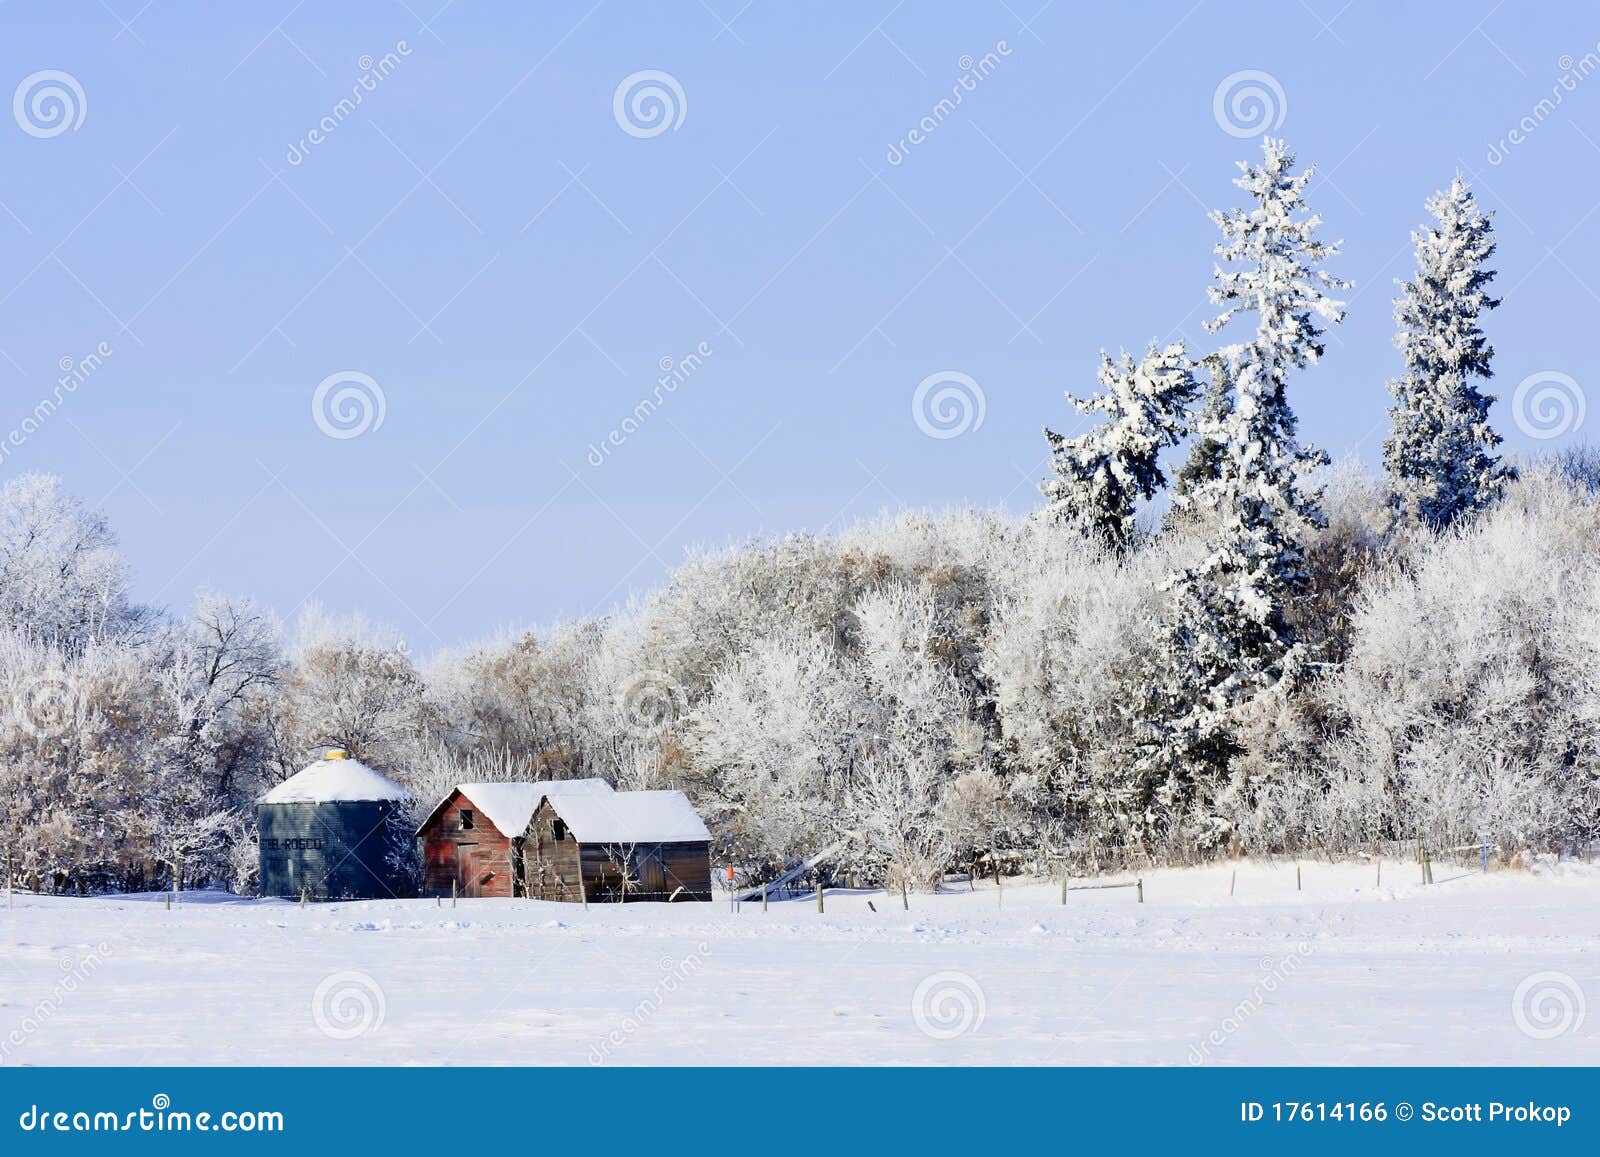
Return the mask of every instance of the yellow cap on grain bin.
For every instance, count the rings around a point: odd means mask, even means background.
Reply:
[[[341,748],[333,748],[325,752],[324,759],[329,760],[346,760],[350,758],[348,751]]]

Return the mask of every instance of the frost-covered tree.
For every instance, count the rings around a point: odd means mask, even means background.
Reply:
[[[1342,305],[1328,294],[1346,284],[1321,267],[1339,246],[1316,239],[1321,218],[1307,209],[1303,195],[1314,170],[1293,173],[1295,158],[1282,141],[1266,138],[1261,164],[1242,163],[1235,184],[1251,197],[1252,206],[1211,215],[1222,234],[1210,298],[1224,309],[1206,327],[1218,332],[1243,312],[1256,318],[1251,339],[1221,348],[1207,363],[1227,404],[1202,417],[1196,434],[1220,447],[1216,477],[1200,480],[1182,501],[1206,514],[1207,546],[1203,559],[1172,576],[1174,643],[1168,676],[1153,688],[1152,711],[1161,724],[1147,746],[1146,762],[1174,807],[1180,805],[1194,771],[1227,758],[1229,713],[1292,670],[1294,654],[1288,606],[1306,590],[1305,540],[1322,523],[1315,490],[1306,475],[1327,461],[1324,454],[1301,444],[1286,389],[1291,375],[1321,357],[1323,325],[1342,320]]]
[[[1507,848],[1524,848],[1555,838],[1592,838],[1600,829],[1600,602],[1600,504],[1552,474],[1530,472],[1498,505],[1457,533],[1427,537],[1403,565],[1389,565],[1370,574],[1353,609],[1350,657],[1318,690],[1329,727],[1324,773],[1346,789],[1323,827],[1347,846],[1360,838],[1429,838],[1447,846],[1487,838]]]
[[[355,758],[391,773],[402,773],[423,733],[423,683],[398,635],[357,615],[343,619],[331,616],[314,606],[304,611],[298,625],[294,669],[275,708],[274,725],[278,777],[286,778],[298,771],[318,748],[344,748]]]
[[[875,707],[857,739],[862,753],[853,768],[845,797],[871,859],[884,866],[888,882],[928,890],[938,883],[953,851],[949,830],[939,822],[940,804],[946,789],[963,770],[985,769],[983,735],[973,719],[952,665],[941,654],[949,632],[933,591],[903,582],[864,597],[856,607],[862,638],[860,668],[866,692]]]
[[[436,658],[425,672],[428,723],[462,753],[480,750],[505,753],[544,775],[560,777],[589,775],[590,754],[587,749],[583,715],[589,668],[602,636],[602,625],[594,620],[560,625],[546,632],[519,631]]]
[[[1436,224],[1412,232],[1417,269],[1395,304],[1396,342],[1405,362],[1405,373],[1387,384],[1395,400],[1391,410],[1392,431],[1383,448],[1396,508],[1409,520],[1444,529],[1462,516],[1485,508],[1500,496],[1508,471],[1494,451],[1502,440],[1489,423],[1488,412],[1494,398],[1481,390],[1476,382],[1490,379],[1493,350],[1479,325],[1480,315],[1500,304],[1485,291],[1496,273],[1485,265],[1495,250],[1490,212],[1481,210],[1469,188],[1459,177],[1425,203]]]
[[[999,751],[1011,803],[1025,810],[1018,843],[1055,852],[1066,850],[1087,867],[1145,839],[1147,798],[1134,757],[1141,729],[1137,711],[1142,690],[1156,675],[1164,633],[1149,628],[1159,611],[1157,584],[1171,564],[1168,545],[1159,540],[1125,556],[1113,556],[1084,538],[1053,533],[1036,520],[1008,541],[989,574],[995,606],[984,636],[982,662],[1000,727]]]
[[[1160,349],[1154,343],[1137,363],[1125,351],[1116,361],[1103,352],[1097,378],[1102,391],[1086,400],[1067,394],[1067,400],[1081,411],[1105,416],[1102,425],[1071,439],[1045,428],[1045,435],[1051,447],[1053,476],[1040,486],[1048,503],[1045,513],[1054,522],[1082,527],[1118,551],[1126,550],[1134,539],[1137,504],[1152,498],[1167,482],[1160,465],[1160,452],[1182,440],[1187,428],[1188,410],[1199,392],[1189,357],[1181,342]]]
[[[790,629],[761,641],[732,659],[714,678],[710,692],[692,718],[693,754],[703,815],[729,836],[735,852],[751,860],[785,864],[840,838],[840,794],[854,754],[853,735],[866,709],[860,690],[829,638]]]
[[[264,788],[260,775],[271,749],[268,722],[270,703],[287,671],[276,617],[250,600],[208,593],[203,593],[187,618],[164,631],[152,645],[151,661],[160,673],[160,683],[180,724],[177,732],[165,738],[173,749],[173,759],[184,763],[209,782],[221,797],[250,796]]]
[[[1225,422],[1232,404],[1229,378],[1217,373],[1206,373],[1200,411],[1191,424],[1193,432],[1187,457],[1177,476],[1172,513],[1180,519],[1185,512],[1191,510],[1191,498],[1220,478],[1224,448],[1216,433],[1225,428]]]
[[[116,539],[104,515],[63,490],[59,478],[33,472],[13,478],[0,487],[0,622],[67,651],[79,651],[92,639],[122,636],[136,631],[149,615],[129,601],[127,567],[116,547]]]

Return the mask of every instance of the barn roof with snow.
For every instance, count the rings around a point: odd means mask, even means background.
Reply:
[[[343,751],[335,750],[308,766],[264,795],[259,802],[267,805],[301,803],[312,804],[365,801],[399,801],[409,798],[409,793],[400,785],[359,761],[348,757]]]
[[[643,844],[703,842],[711,839],[708,829],[684,793],[676,790],[551,795],[551,807],[581,844]]]
[[[521,781],[464,783],[458,785],[441,800],[418,829],[419,836],[434,822],[458,794],[470,801],[503,835],[514,838],[521,836],[542,799],[548,796],[560,798],[614,794],[610,786],[603,778],[534,782]]]

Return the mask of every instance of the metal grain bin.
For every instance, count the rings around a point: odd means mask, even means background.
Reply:
[[[384,899],[414,895],[413,854],[406,814],[409,798],[404,788],[336,749],[265,795],[258,804],[260,887],[263,896],[325,900]]]

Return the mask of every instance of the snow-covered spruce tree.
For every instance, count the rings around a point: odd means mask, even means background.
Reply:
[[[1209,373],[1203,388],[1200,414],[1191,423],[1193,432],[1188,455],[1177,475],[1172,513],[1179,517],[1192,508],[1188,500],[1220,476],[1223,446],[1210,431],[1222,430],[1232,402],[1228,379],[1224,375]]]
[[[1052,448],[1054,477],[1040,485],[1047,502],[1046,516],[1058,523],[1081,527],[1121,553],[1133,543],[1137,502],[1150,500],[1167,482],[1158,462],[1161,451],[1181,441],[1188,427],[1188,409],[1199,394],[1190,359],[1181,342],[1160,349],[1153,343],[1138,363],[1125,351],[1116,361],[1102,352],[1098,379],[1103,391],[1085,400],[1067,394],[1068,401],[1082,412],[1105,414],[1105,423],[1082,435],[1070,439],[1046,428],[1045,435]]]
[[[1303,194],[1314,170],[1293,173],[1294,156],[1282,141],[1265,138],[1261,164],[1242,163],[1235,184],[1251,196],[1254,206],[1211,215],[1223,234],[1210,299],[1224,310],[1206,326],[1215,333],[1241,313],[1255,313],[1255,334],[1247,341],[1223,347],[1206,363],[1224,400],[1201,415],[1196,434],[1220,447],[1215,477],[1198,479],[1181,501],[1206,512],[1206,550],[1200,562],[1172,575],[1167,584],[1173,595],[1171,659],[1148,704],[1155,722],[1141,759],[1152,781],[1154,804],[1178,819],[1187,805],[1194,778],[1220,773],[1232,751],[1231,728],[1238,708],[1294,671],[1300,659],[1286,611],[1307,587],[1304,539],[1322,523],[1317,496],[1306,475],[1326,462],[1325,454],[1301,445],[1286,389],[1290,374],[1317,360],[1323,352],[1319,323],[1340,322],[1343,308],[1327,294],[1347,285],[1321,267],[1339,248],[1314,236],[1322,219],[1306,209]]]
[[[1499,496],[1509,470],[1492,451],[1502,440],[1489,424],[1488,411],[1494,397],[1481,392],[1473,379],[1490,379],[1493,351],[1479,325],[1480,314],[1500,304],[1485,291],[1495,273],[1484,265],[1495,250],[1490,213],[1480,209],[1467,185],[1459,177],[1425,203],[1437,224],[1412,232],[1417,266],[1413,279],[1402,283],[1403,295],[1395,301],[1396,343],[1405,361],[1404,375],[1390,381],[1392,431],[1384,446],[1384,462],[1391,481],[1394,506],[1406,519],[1434,528],[1445,528],[1461,516],[1485,508]]]

